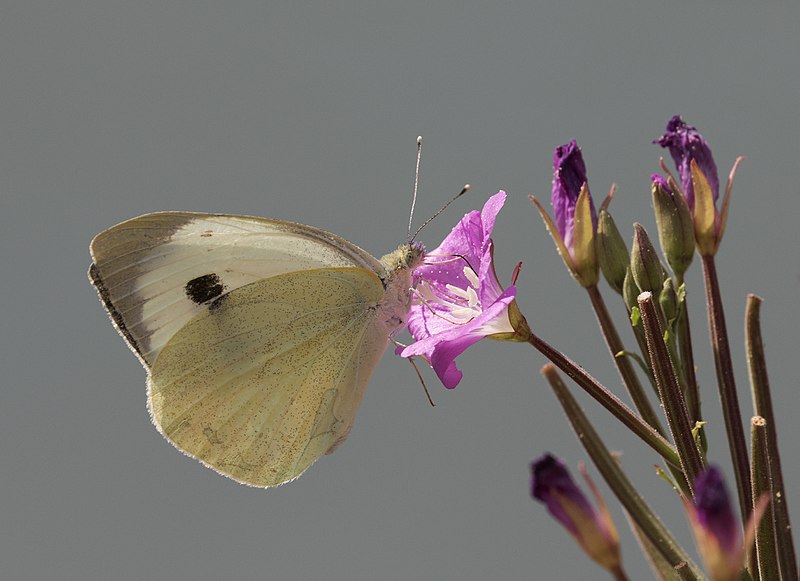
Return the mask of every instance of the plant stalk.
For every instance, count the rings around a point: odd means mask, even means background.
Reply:
[[[719,391],[731,457],[737,486],[742,522],[747,522],[752,510],[752,492],[747,445],[745,439],[735,381],[729,343],[714,256],[708,255],[702,257],[706,291],[711,344],[714,355]]]
[[[682,578],[687,579],[701,579],[702,575],[688,555],[679,545],[628,479],[591,424],[580,407],[563,382],[552,364],[543,366],[541,371],[555,392],[576,435],[606,482],[641,530]]]
[[[773,579],[780,579],[774,523],[773,502],[769,502],[755,532],[755,549],[750,556],[750,572],[754,579],[760,579],[767,581]],[[766,441],[767,435],[767,422],[762,416],[754,416],[751,420],[751,478],[753,489],[753,506],[755,507],[763,494],[771,494],[771,486],[769,470],[769,460]]]
[[[641,384],[629,358],[625,356],[616,356],[625,349],[599,290],[596,284],[586,288],[588,293],[603,335],[614,362],[631,399],[642,418],[664,437],[664,429]]]
[[[773,516],[779,568],[784,581],[798,581],[797,563],[789,514],[778,443],[777,431],[771,396],[760,326],[760,307],[763,299],[750,293],[747,302],[745,323],[747,359],[755,414],[765,419],[766,423],[765,443],[771,489],[771,500],[766,517]]]
[[[687,300],[684,298],[683,305],[677,323],[677,329],[679,349],[686,382],[686,393],[687,407],[689,408],[690,420],[694,423],[702,419],[701,412],[701,402],[697,383],[695,367]],[[678,287],[684,285],[683,275],[677,278]]]
[[[659,454],[667,462],[676,467],[680,467],[680,459],[675,449],[668,441],[645,422],[632,410],[580,366],[565,355],[531,332],[528,342],[545,356],[634,433]]]
[[[638,302],[646,335],[651,365],[674,443],[681,461],[682,468],[693,495],[695,478],[704,468],[703,461],[692,433],[692,427],[681,386],[664,338],[664,332],[660,322],[658,310],[654,302],[652,293],[644,292],[638,296]]]

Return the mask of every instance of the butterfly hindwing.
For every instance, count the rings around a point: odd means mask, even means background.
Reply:
[[[337,268],[288,273],[251,283],[225,295],[218,305],[198,313],[165,344],[150,372],[148,397],[153,420],[163,434],[179,449],[240,482],[257,486],[274,486],[295,478],[348,434],[368,378],[388,344],[387,332],[374,315],[384,291],[380,280],[373,272],[358,268]]]

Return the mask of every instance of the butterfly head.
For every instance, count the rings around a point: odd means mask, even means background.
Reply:
[[[419,242],[411,242],[402,244],[394,251],[382,257],[380,261],[386,269],[386,273],[389,279],[401,271],[410,273],[419,266],[422,265],[425,255],[425,248],[423,244]]]

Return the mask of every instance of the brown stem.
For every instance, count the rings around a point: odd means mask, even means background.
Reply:
[[[680,467],[680,460],[676,451],[670,443],[611,392],[575,362],[531,332],[528,342],[571,378],[583,389],[668,462],[674,466]]]
[[[543,367],[541,371],[553,389],[577,437],[610,488],[625,509],[647,537],[672,567],[685,573],[683,578],[694,579],[702,578],[696,566],[640,495],[611,454],[580,407],[559,376],[553,365],[549,364]]]
[[[735,477],[742,519],[746,523],[752,510],[752,493],[747,445],[745,439],[735,381],[727,331],[718,278],[713,254],[702,257],[707,299],[711,344],[714,355],[720,397]]]
[[[692,433],[692,428],[682,390],[664,338],[664,334],[652,293],[646,292],[637,297],[647,340],[651,366],[667,418],[672,437],[681,460],[681,466],[693,493],[695,477],[703,470],[703,462]]]
[[[602,332],[614,362],[631,399],[643,419],[662,435],[666,433],[642,387],[629,358],[625,355],[617,356],[620,352],[624,351],[624,347],[603,299],[597,286],[595,285],[586,288],[588,293]]]
[[[780,579],[774,523],[774,516],[773,503],[769,502],[763,515],[755,530],[755,550],[751,551],[749,568],[754,581],[776,579]],[[753,487],[753,506],[755,507],[765,493],[771,496],[771,486],[769,470],[769,460],[766,442],[768,422],[762,416],[754,416],[751,420],[751,455],[752,459],[751,474],[751,479]]]
[[[798,579],[796,558],[780,458],[777,433],[760,326],[760,307],[763,300],[750,293],[747,303],[745,322],[747,358],[755,413],[766,421],[765,445],[768,462],[769,479],[772,487],[770,509],[774,519],[774,526],[778,559],[782,579],[794,581]]]

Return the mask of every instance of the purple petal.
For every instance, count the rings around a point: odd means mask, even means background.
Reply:
[[[506,192],[500,191],[486,202],[482,211],[471,211],[462,218],[438,247],[428,252],[431,262],[416,269],[414,273],[416,279],[422,279],[443,286],[449,284],[465,289],[469,283],[464,274],[464,267],[474,269],[477,275],[486,267],[484,263],[491,242],[490,238],[496,218],[506,199]]]
[[[548,510],[558,521],[575,535],[579,534],[578,529],[563,507],[561,499],[567,499],[573,503],[592,520],[599,522],[599,517],[579,488],[575,484],[565,466],[561,461],[548,453],[532,463],[532,496],[546,505]]]
[[[687,125],[680,116],[676,115],[668,122],[665,133],[658,139],[653,142],[668,149],[679,172],[683,189],[690,207],[694,207],[694,192],[691,171],[691,161],[694,160],[707,179],[711,188],[714,200],[718,199],[719,191],[719,183],[716,165],[708,143],[695,127]]]
[[[553,161],[553,170],[554,170],[551,201],[554,212],[556,226],[567,248],[572,252],[575,207],[583,185],[587,183],[586,169],[581,151],[574,139],[568,143],[560,146],[554,150]],[[590,196],[591,213],[593,222],[596,227],[596,212]]]
[[[698,522],[717,539],[723,549],[730,554],[738,549],[740,534],[740,528],[734,513],[722,473],[716,466],[710,466],[695,478],[695,506]]]
[[[673,194],[672,190],[668,183],[666,179],[659,174],[655,173],[651,175],[651,183],[659,186],[665,191],[669,194]]]
[[[511,331],[508,315],[508,306],[516,296],[514,286],[504,291],[497,280],[492,263],[492,246],[491,235],[496,218],[506,199],[506,193],[502,190],[488,199],[481,212],[473,211],[465,215],[437,248],[428,253],[428,262],[413,272],[419,295],[412,306],[408,316],[408,328],[416,342],[396,352],[403,357],[422,355],[428,360],[446,388],[454,388],[463,376],[455,365],[455,358],[476,342],[492,333]]]
[[[507,317],[508,305],[515,299],[515,286],[509,286],[492,305],[485,307],[480,315],[467,323],[460,325],[452,324],[446,320],[446,312],[440,317],[431,314],[429,309],[424,306],[416,311],[422,314],[424,325],[422,332],[416,327],[419,323],[419,319],[413,317],[409,322],[409,329],[418,340],[398,352],[402,357],[423,356],[428,359],[443,384],[449,389],[456,387],[462,375],[455,366],[454,359],[472,345],[493,332],[489,325],[496,319],[502,316]],[[432,327],[440,330],[434,333],[428,333]]]

